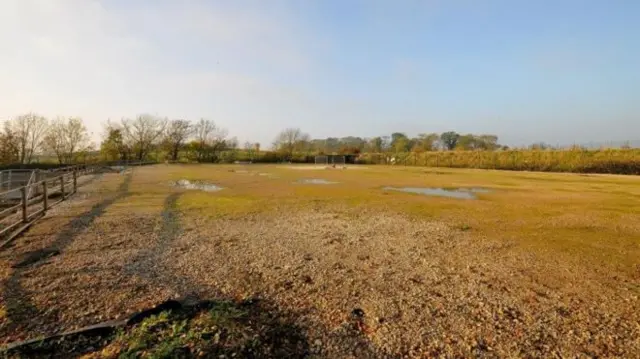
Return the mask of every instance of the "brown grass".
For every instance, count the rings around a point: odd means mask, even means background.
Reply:
[[[592,176],[467,170],[372,167],[358,171],[299,171],[273,166],[159,166],[136,169],[127,186],[122,175],[111,175],[87,188],[75,200],[54,211],[2,254],[4,315],[0,333],[6,341],[59,331],[125,315],[167,298],[188,294],[209,298],[266,298],[294,319],[320,357],[459,356],[633,356],[640,352],[640,305],[640,183],[633,177],[596,175]],[[381,191],[383,186],[486,187],[493,191],[471,201]],[[20,270],[10,267],[17,259],[37,249],[56,247],[62,253]],[[226,188],[219,192],[181,191],[168,184],[178,179],[204,180]],[[300,178],[322,178],[340,183],[330,185],[293,184]]]

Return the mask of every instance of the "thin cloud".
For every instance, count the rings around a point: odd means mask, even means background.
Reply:
[[[0,44],[3,54],[0,59],[0,118],[6,118],[28,111],[36,111],[50,117],[59,115],[82,116],[94,133],[100,133],[101,123],[108,118],[116,119],[142,112],[150,112],[179,117],[225,117],[213,118],[231,129],[236,121],[247,122],[259,120],[259,114],[245,108],[254,105],[270,113],[264,99],[270,99],[286,106],[279,94],[287,90],[270,83],[270,71],[283,70],[304,73],[311,66],[303,48],[305,42],[286,14],[262,13],[258,7],[247,8],[216,6],[204,1],[191,1],[123,4],[118,8],[107,2],[84,0],[5,0],[0,5]]]

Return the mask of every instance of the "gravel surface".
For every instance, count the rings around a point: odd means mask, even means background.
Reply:
[[[320,357],[573,357],[638,357],[640,352],[640,274],[613,273],[581,262],[559,262],[552,256],[533,255],[509,242],[495,242],[435,221],[417,220],[397,214],[332,207],[248,215],[241,218],[215,218],[179,213],[176,208],[181,192],[167,194],[160,206],[132,211],[117,207],[131,196],[130,176],[106,175],[104,180],[82,189],[73,200],[61,205],[0,255],[3,282],[0,336],[2,343],[69,330],[108,319],[116,319],[169,298],[185,297],[245,299],[264,298],[285,319],[304,329],[311,356]],[[35,253],[45,253],[40,260]]]

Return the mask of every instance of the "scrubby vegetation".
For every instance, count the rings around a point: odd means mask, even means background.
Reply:
[[[362,154],[359,158],[361,162],[375,164],[384,163],[436,167],[467,168],[552,172],[597,173],[618,174],[640,174],[640,149],[624,149],[590,150],[577,149],[575,150],[518,150],[496,151],[447,151],[414,153],[378,154]]]
[[[38,357],[69,358],[81,356],[86,359],[109,358],[168,358],[218,357],[229,358],[237,357],[246,358],[295,358],[304,356],[308,351],[308,346],[299,329],[293,325],[279,322],[282,318],[275,312],[266,310],[260,301],[253,299],[236,303],[231,301],[205,301],[189,306],[181,306],[160,311],[156,314],[147,315],[129,323],[125,322],[118,326],[106,325],[99,330],[88,329],[68,334],[27,342],[11,348],[0,353],[9,358]]]

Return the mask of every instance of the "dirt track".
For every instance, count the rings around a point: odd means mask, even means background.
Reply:
[[[278,314],[302,327],[313,352],[321,357],[470,356],[523,357],[576,356],[633,357],[640,353],[640,311],[636,279],[612,275],[587,266],[559,262],[513,249],[510,243],[475,238],[471,234],[435,221],[413,220],[401,215],[381,212],[354,212],[338,207],[325,207],[293,212],[284,210],[235,218],[213,218],[183,215],[174,208],[181,192],[168,193],[159,206],[141,210],[118,210],[118,203],[126,202],[132,193],[128,176],[107,175],[105,181],[84,188],[74,200],[52,211],[48,217],[16,242],[14,247],[2,253],[2,302],[4,310],[0,334],[4,342],[65,330],[121,316],[169,298],[184,296],[242,298],[258,297],[275,304]],[[44,248],[51,257],[15,267],[22,258]]]

